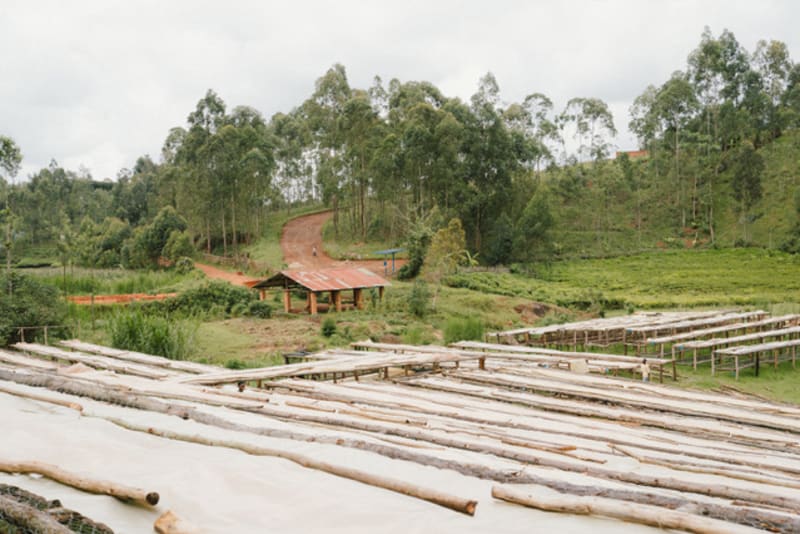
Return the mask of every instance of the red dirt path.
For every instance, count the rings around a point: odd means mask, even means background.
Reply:
[[[289,269],[302,269],[309,270],[342,267],[364,267],[384,277],[384,260],[380,259],[368,260],[336,260],[327,255],[323,249],[322,242],[322,229],[324,224],[332,215],[332,211],[328,211],[295,218],[291,220],[284,226],[281,238],[281,245],[286,263]],[[404,264],[406,260],[396,260],[394,268],[398,269]],[[391,268],[391,258],[387,257],[389,270]],[[317,256],[313,256],[313,250],[316,246]]]
[[[94,304],[98,305],[128,303],[138,301],[162,300],[176,296],[178,293],[154,294],[149,294],[138,293],[134,294],[94,295]],[[70,302],[81,305],[90,305],[92,302],[92,296],[81,295],[83,296],[71,296],[67,297]]]
[[[249,287],[253,284],[259,281],[259,279],[255,279],[249,276],[238,273],[234,273],[220,269],[210,265],[195,262],[195,267],[203,272],[209,279],[222,280],[230,282],[231,284]]]

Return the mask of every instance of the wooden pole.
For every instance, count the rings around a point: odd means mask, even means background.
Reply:
[[[749,507],[721,505],[684,498],[667,497],[651,492],[633,491],[624,489],[584,487],[566,483],[562,480],[545,478],[531,473],[492,468],[459,460],[450,460],[395,446],[343,436],[324,436],[281,429],[248,426],[232,422],[217,416],[199,411],[189,406],[172,405],[143,396],[120,392],[102,384],[90,384],[60,376],[49,376],[43,373],[33,374],[18,374],[0,369],[0,378],[65,392],[75,395],[86,396],[102,401],[159,413],[165,413],[230,430],[299,441],[323,443],[367,451],[390,458],[408,461],[442,469],[450,469],[467,476],[493,480],[497,482],[546,485],[555,489],[581,495],[598,495],[677,508],[690,505],[699,508],[710,516],[755,526],[772,524],[771,529],[787,532],[800,532],[800,522],[796,516]],[[784,503],[783,499],[770,497],[767,502],[772,506],[783,506],[793,510],[799,507],[796,502]],[[91,414],[129,429],[128,424],[106,416]],[[631,480],[635,484],[648,482],[641,480]],[[745,500],[751,503],[755,500],[750,498]],[[692,489],[682,488],[686,492]],[[587,473],[596,476],[594,472]]]
[[[586,515],[598,515],[652,526],[664,529],[674,529],[703,534],[755,534],[764,531],[746,526],[654,506],[624,502],[598,497],[582,497],[571,495],[536,495],[506,486],[493,486],[492,497],[534,508],[547,511]]]
[[[472,516],[477,505],[477,501],[455,496],[400,480],[375,474],[341,465],[332,464],[312,457],[286,450],[269,448],[227,440],[209,438],[195,434],[184,434],[168,430],[155,429],[151,427],[115,420],[117,424],[131,430],[135,430],[170,439],[210,446],[215,446],[236,449],[251,455],[276,457],[288,460],[307,468],[318,470],[331,474],[421,499]]]
[[[159,494],[107,481],[91,479],[62,469],[56,465],[33,461],[11,462],[0,460],[0,471],[8,473],[30,474],[35,473],[63,484],[91,493],[108,495],[125,502],[147,507],[156,505],[159,500]]]

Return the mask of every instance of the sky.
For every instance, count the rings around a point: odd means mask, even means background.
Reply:
[[[432,82],[447,96],[469,100],[484,73],[495,74],[503,103],[519,102],[535,91],[549,96],[559,111],[573,96],[604,99],[612,112],[619,133],[613,144],[619,149],[636,149],[637,142],[628,130],[630,104],[649,84],[660,85],[676,70],[685,70],[687,55],[698,46],[705,25],[717,36],[727,28],[750,53],[760,39],[784,41],[794,61],[800,61],[800,2],[789,0],[604,0],[382,1],[156,0],[50,0],[0,0],[0,134],[13,138],[24,154],[20,180],[55,161],[71,170],[86,169],[95,179],[115,178],[120,169],[132,167],[138,157],[148,154],[159,162],[161,147],[171,127],[185,126],[187,116],[210,87],[232,108],[237,105],[253,106],[268,119],[276,112],[288,112],[312,94],[315,80],[337,62],[345,66],[351,87],[368,88],[377,74],[387,83],[391,78]]]

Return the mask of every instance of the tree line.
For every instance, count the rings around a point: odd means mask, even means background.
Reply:
[[[689,54],[686,66],[660,85],[648,86],[632,105],[630,126],[649,156],[642,160],[610,159],[617,127],[606,103],[594,97],[573,98],[558,111],[549,97],[534,91],[519,102],[502,103],[498,84],[491,72],[482,77],[469,101],[447,96],[430,82],[375,79],[370,88],[352,88],[343,65],[334,65],[316,81],[312,94],[292,110],[267,118],[247,105],[229,108],[220,96],[210,89],[187,116],[187,122],[168,131],[158,162],[142,155],[131,169],[121,169],[115,182],[96,181],[86,171],[70,172],[55,162],[14,186],[9,181],[19,167],[20,152],[12,140],[2,137],[3,196],[6,242],[57,243],[88,251],[81,255],[87,263],[147,265],[164,250],[173,231],[171,250],[192,247],[229,255],[261,236],[269,215],[301,203],[320,203],[333,208],[333,229],[339,239],[425,242],[454,217],[462,222],[467,248],[484,263],[529,262],[572,247],[571,233],[588,235],[612,248],[614,231],[641,237],[645,230],[669,222],[671,229],[693,228],[714,243],[719,211],[730,207],[738,214],[745,240],[753,206],[760,200],[764,163],[760,149],[800,125],[800,67],[791,60],[785,43],[764,40],[749,54],[726,29],[718,37],[706,29],[697,48]]]

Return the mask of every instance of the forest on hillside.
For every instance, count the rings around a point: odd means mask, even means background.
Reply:
[[[800,68],[781,41],[760,41],[753,51],[745,50],[729,30],[716,36],[706,28],[698,45],[670,78],[646,87],[631,108],[630,128],[639,138],[642,152],[614,156],[615,121],[605,101],[590,97],[574,97],[558,110],[548,96],[534,91],[520,102],[501,102],[498,81],[488,72],[468,102],[445,95],[430,82],[375,79],[370,88],[351,87],[344,66],[334,65],[316,81],[312,94],[292,110],[266,118],[256,109],[243,105],[230,107],[210,89],[187,116],[187,122],[169,130],[157,159],[145,154],[111,181],[97,181],[88,172],[65,169],[55,161],[26,179],[13,181],[23,154],[12,138],[0,136],[3,254],[50,246],[64,260],[92,266],[153,267],[161,256],[176,259],[198,249],[231,256],[263,235],[270,217],[300,205],[324,205],[333,209],[332,229],[337,239],[402,244],[412,240],[424,241],[455,217],[462,222],[471,256],[488,265],[532,262],[552,257],[610,255],[662,247],[756,245],[797,251],[800,244],[798,177],[800,168]]]

